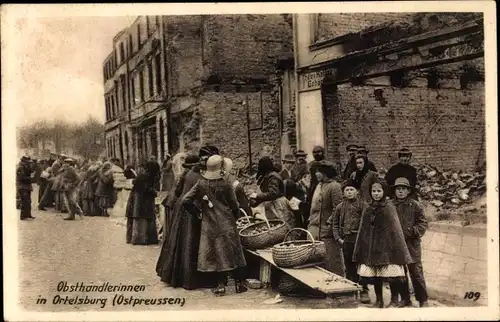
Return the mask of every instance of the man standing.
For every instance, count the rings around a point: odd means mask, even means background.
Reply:
[[[280,176],[281,176],[283,180],[292,180],[292,169],[295,163],[295,160],[293,156],[294,155],[288,154],[286,155],[285,156],[283,160],[282,158],[283,168],[281,172],[280,171]]]
[[[417,172],[416,168],[410,165],[410,161],[412,157],[412,152],[407,148],[401,148],[398,153],[399,162],[395,165],[391,166],[386,174],[385,179],[388,185],[390,186],[394,185],[397,178],[407,178],[413,190],[409,197],[416,200],[416,190],[418,190],[417,181]],[[389,197],[393,197],[393,193],[391,190]]]
[[[20,220],[32,219],[36,219],[31,214],[31,196],[33,179],[34,179],[32,175],[33,171],[31,164],[30,165],[31,160],[29,156],[23,156],[17,168],[16,175],[16,185],[17,190],[20,200]]]
[[[71,158],[64,159],[64,164],[61,169],[61,182],[60,186],[62,191],[63,200],[65,205],[67,209],[68,215],[63,217],[64,220],[75,220],[75,212],[83,219],[83,212],[77,202],[77,189],[80,179],[78,175],[74,166],[74,162]]]
[[[355,157],[358,149],[358,146],[354,144],[350,144],[346,146],[346,150],[348,154],[349,158],[349,159],[344,170],[342,174],[342,178],[345,180],[349,179],[352,172],[356,171],[357,167],[356,166],[356,161]]]
[[[369,170],[374,171],[372,172],[377,172],[377,170],[373,162],[369,160],[367,154],[368,156],[369,151],[368,150],[365,146],[359,146],[357,150],[357,153],[362,155],[364,156]]]
[[[295,154],[296,161],[291,171],[292,175],[291,179],[295,182],[296,182],[300,181],[303,177],[309,173],[308,165],[306,159],[307,154],[302,150],[298,150]]]

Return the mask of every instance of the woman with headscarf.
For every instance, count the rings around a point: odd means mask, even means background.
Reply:
[[[376,181],[378,177],[376,173],[370,170],[365,156],[361,154],[357,154],[355,158],[356,162],[356,167],[357,167],[356,171],[351,174],[351,178],[354,182],[355,186],[359,191],[359,194],[362,200],[368,202],[372,201],[370,187],[372,183]]]
[[[99,170],[97,178],[97,186],[95,194],[98,211],[99,216],[109,217],[108,208],[112,208],[112,200],[114,192],[113,181],[112,163],[107,161],[103,165],[101,169]]]
[[[155,164],[150,161],[139,168],[138,174],[133,183],[133,187],[129,197],[126,209],[127,224],[126,239],[127,244],[142,245],[158,244],[158,237],[156,229],[155,196],[156,198],[155,183]]]
[[[161,172],[161,191],[169,191],[174,184],[175,182],[174,174],[173,170],[173,166],[170,154],[167,154],[165,160],[162,165]]]
[[[198,254],[201,229],[200,220],[196,217],[191,216],[182,205],[184,196],[198,181],[201,177],[201,173],[205,168],[206,162],[210,156],[215,155],[219,153],[217,148],[212,146],[204,146],[199,151],[200,164],[191,168],[185,176],[182,191],[174,207],[172,225],[170,229],[171,233],[163,243],[161,252],[157,263],[156,270],[162,281],[175,288],[182,287],[189,290],[204,287],[214,288],[218,282],[210,274],[197,271]]]
[[[295,216],[291,208],[289,203],[284,194],[284,185],[280,175],[277,173],[271,158],[267,156],[260,158],[258,164],[257,183],[261,192],[250,195],[250,206],[254,208],[262,204],[264,209],[265,214],[264,214],[267,219],[281,219],[288,225],[289,229],[296,227],[296,223]]]
[[[197,270],[201,272],[208,272],[217,274],[217,287],[212,290],[216,296],[224,296],[227,273],[231,272],[235,279],[236,294],[248,290],[244,284],[244,274],[243,269],[246,263],[236,224],[236,219],[239,215],[239,206],[233,189],[225,178],[224,163],[230,160],[217,155],[210,157],[207,162],[207,169],[201,174],[202,178],[198,182],[184,197],[183,205],[193,217],[201,217],[201,232],[198,255]]]
[[[82,183],[80,187],[81,188],[82,208],[83,212],[85,216],[94,216],[98,215],[95,206],[95,194],[97,186],[97,181],[99,169],[99,164],[92,164],[87,170],[84,175]]]

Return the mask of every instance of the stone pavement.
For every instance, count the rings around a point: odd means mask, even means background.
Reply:
[[[36,220],[20,222],[19,238],[20,272],[20,304],[28,311],[76,311],[99,310],[131,310],[128,306],[112,306],[111,302],[115,293],[86,293],[89,297],[107,298],[105,308],[98,304],[90,305],[56,305],[52,303],[54,297],[58,294],[62,296],[85,296],[84,293],[65,293],[57,291],[58,282],[65,282],[72,284],[79,282],[97,285],[106,282],[116,285],[123,284],[145,285],[145,291],[138,293],[121,292],[125,295],[146,298],[180,297],[185,299],[184,309],[229,309],[332,308],[332,302],[327,300],[283,297],[283,303],[271,305],[262,304],[266,300],[279,294],[270,289],[251,290],[242,294],[235,294],[234,289],[229,286],[227,296],[218,298],[213,296],[210,290],[187,291],[183,289],[173,289],[162,283],[156,275],[155,268],[160,249],[158,245],[148,246],[133,246],[125,243],[124,217],[97,218],[93,217],[78,218],[74,221],[64,221],[59,214],[49,210],[45,212],[33,211]],[[181,308],[177,305],[166,305],[146,306],[142,305],[139,310],[174,310]],[[40,297],[47,299],[47,304],[36,304]],[[444,306],[436,301],[430,301],[430,306]],[[385,298],[389,301],[389,291],[385,290]]]

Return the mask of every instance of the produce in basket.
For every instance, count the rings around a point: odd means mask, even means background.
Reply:
[[[263,249],[274,245],[283,239],[289,229],[285,222],[281,220],[272,220],[268,221],[264,216],[265,222],[259,222],[251,224],[239,231],[240,236],[242,244],[245,248],[252,249]]]

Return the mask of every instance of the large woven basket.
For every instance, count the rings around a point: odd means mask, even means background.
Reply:
[[[236,222],[238,231],[240,231],[250,225],[258,222],[262,222],[262,220],[251,217],[248,216],[246,212],[242,209],[240,207],[240,213],[241,211],[244,215],[244,217],[239,218]]]
[[[265,221],[251,224],[240,230],[239,233],[242,245],[243,246],[248,249],[264,249],[274,245],[279,242],[283,240],[286,235],[288,230],[287,226],[283,220],[269,220],[264,216]],[[251,235],[249,233],[256,230],[263,230]]]
[[[324,261],[326,256],[326,248],[324,242],[320,241],[315,241],[311,233],[305,229],[299,228],[293,228],[285,236],[282,243],[275,245],[272,249],[272,254],[273,260],[278,267],[289,268]],[[291,232],[296,230],[305,231],[312,240],[305,240],[285,241]]]

